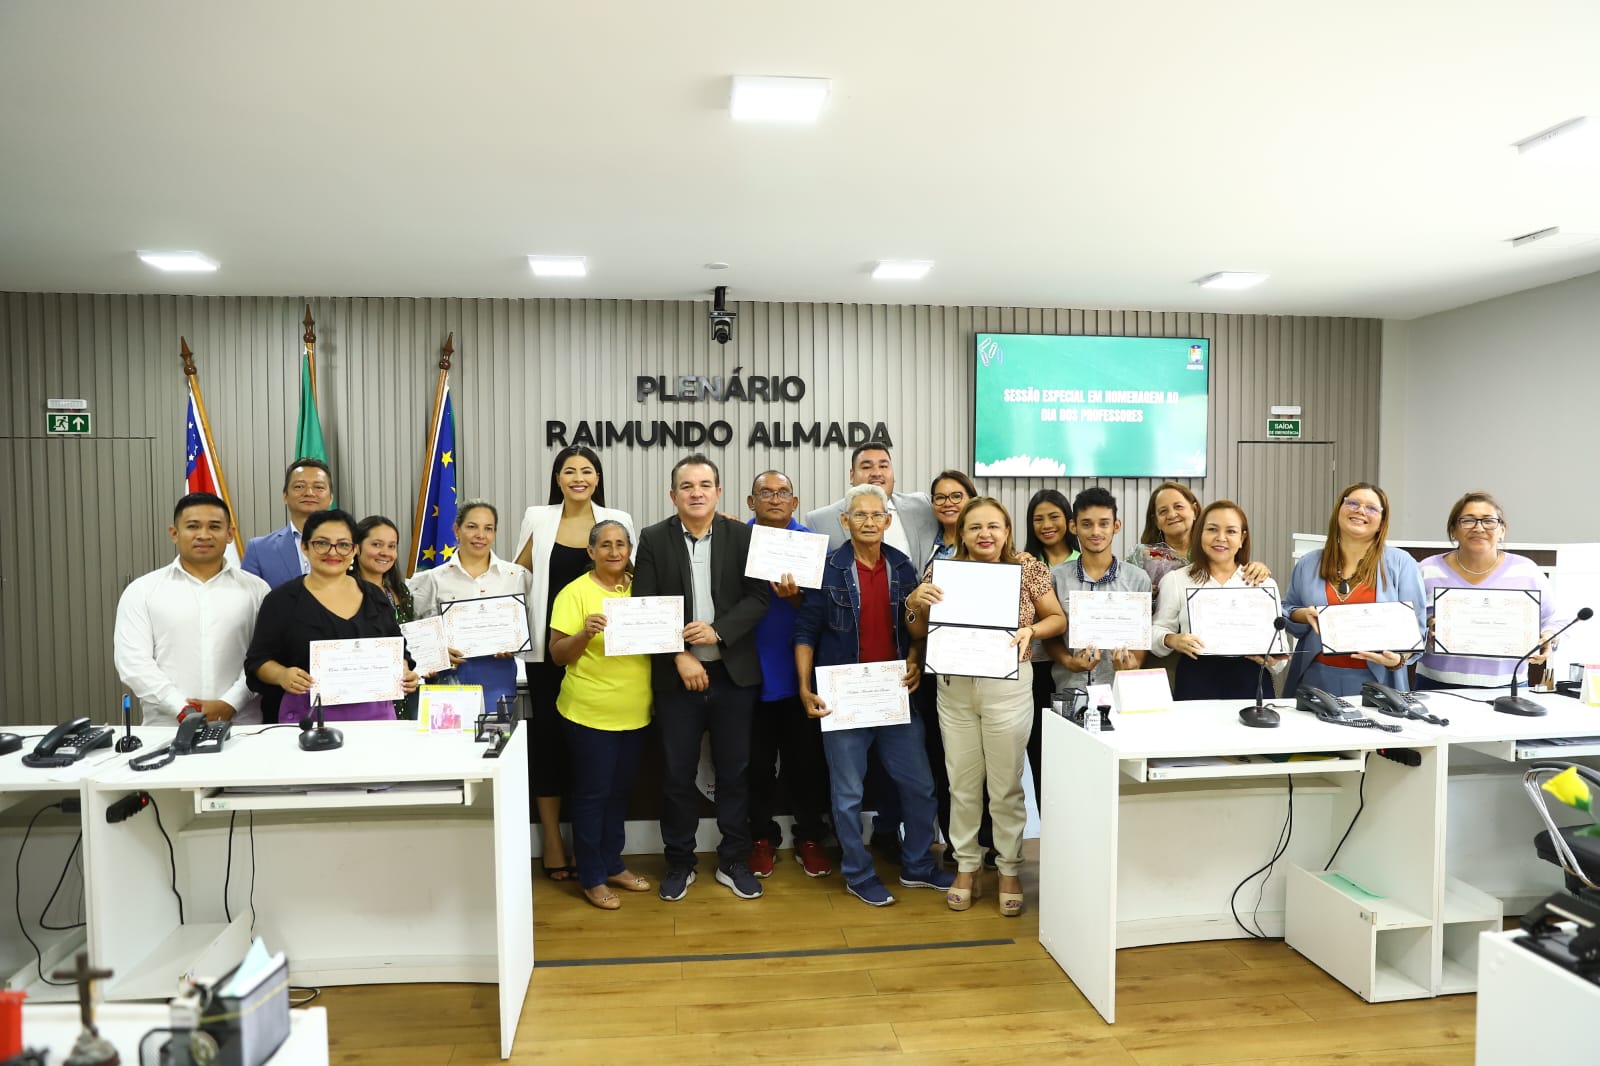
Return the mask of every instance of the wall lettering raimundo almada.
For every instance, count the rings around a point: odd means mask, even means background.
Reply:
[[[617,446],[691,448],[729,446],[736,432],[730,422],[657,418],[617,422],[606,420],[546,421],[546,445],[553,448],[580,445],[602,448]],[[800,402],[806,394],[806,382],[798,376],[743,376],[739,366],[728,376],[676,375],[638,376],[635,380],[635,401],[641,406],[655,404],[729,403],[733,402],[779,404]],[[754,421],[744,444],[783,448],[806,446],[847,449],[871,442],[890,447],[894,444],[885,423],[798,421]]]

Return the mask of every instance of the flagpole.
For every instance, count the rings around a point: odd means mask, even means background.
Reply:
[[[244,557],[244,544],[233,505],[226,484],[222,463],[215,447],[203,401],[203,396],[198,377],[198,373],[193,361],[194,356],[185,339],[180,336],[180,357],[184,365],[184,372],[193,395],[200,422],[200,429],[209,455],[213,461],[211,472],[217,483],[220,494],[229,510],[230,522],[234,529],[234,543],[240,560]]]
[[[317,390],[317,380],[315,358],[316,337],[314,327],[314,321],[311,314],[309,303],[307,303],[305,316],[303,323],[305,330],[303,336],[304,354],[309,366],[311,384],[314,403],[320,406]]]
[[[408,555],[407,576],[414,576],[417,554],[426,506],[426,495],[436,439],[442,414],[448,373],[451,368],[453,352],[453,330],[443,345],[438,363],[439,371],[431,419],[425,443],[423,474],[414,515],[410,550]]]

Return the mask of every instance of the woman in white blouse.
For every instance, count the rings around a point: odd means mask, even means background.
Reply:
[[[1277,606],[1279,599],[1278,587],[1269,576],[1253,583],[1245,578],[1250,552],[1248,519],[1240,506],[1229,500],[1218,500],[1206,506],[1192,526],[1189,548],[1191,565],[1168,572],[1160,581],[1152,630],[1152,650],[1158,657],[1180,652],[1173,693],[1178,700],[1253,699],[1263,657],[1206,655],[1203,641],[1190,630],[1189,597],[1190,589],[1256,587]],[[1287,658],[1274,655],[1274,665],[1281,665]]]
[[[485,500],[468,500],[459,506],[454,525],[458,547],[443,564],[416,574],[408,582],[417,618],[439,614],[443,604],[455,601],[510,595],[529,596],[530,576],[523,567],[506,561],[492,552],[497,530],[497,510]],[[464,658],[451,648],[451,657],[458,683],[483,686],[485,710],[493,710],[503,697],[515,704],[517,671],[514,652]]]
[[[562,719],[556,707],[565,671],[545,654],[550,614],[556,594],[591,568],[588,549],[591,530],[602,521],[618,521],[627,531],[630,544],[637,543],[635,526],[627,512],[606,507],[603,469],[599,456],[588,447],[575,445],[562,449],[553,459],[547,504],[527,507],[518,531],[516,562],[531,573],[531,590],[527,598],[531,644],[524,656],[531,713],[529,724],[530,796],[542,829],[542,862],[547,875],[558,881],[575,879],[577,869],[568,862],[559,829],[562,798],[571,792],[571,771]]]

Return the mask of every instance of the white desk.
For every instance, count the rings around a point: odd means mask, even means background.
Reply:
[[[498,983],[501,1055],[508,1058],[534,962],[527,804],[526,730],[516,730],[500,759],[486,760],[470,735],[418,734],[414,723],[341,723],[346,746],[330,752],[302,752],[294,728],[231,737],[222,753],[181,757],[162,769],[141,773],[122,766],[91,778],[85,796],[89,945],[93,962],[116,971],[104,992],[111,1001],[167,998],[184,975],[216,976],[242,956],[251,933],[251,814],[254,818],[256,933],[289,957],[291,980],[308,985],[440,981]],[[105,813],[113,802],[138,789],[149,791],[173,840],[185,921],[180,926],[167,848],[151,811],[110,826]],[[291,787],[291,794],[225,795],[218,788]],[[228,891],[223,901],[230,812],[237,814]],[[381,783],[413,786],[373,792],[339,787]]]
[[[86,941],[85,929],[55,930],[42,928],[39,919],[82,827],[81,814],[55,813],[41,817],[28,838],[21,874],[21,910],[28,934],[40,947],[42,965],[17,924],[18,883],[16,861],[29,820],[43,808],[67,798],[81,799],[84,781],[89,775],[125,762],[129,757],[109,748],[97,750],[75,764],[62,768],[35,768],[24,766],[21,760],[53,726],[12,726],[8,730],[27,737],[20,751],[0,757],[0,903],[0,974],[4,988],[27,991],[30,1003],[76,1000],[76,986],[55,986],[40,981],[38,971],[41,966],[46,974],[71,963],[72,956]],[[84,904],[82,884],[76,874],[69,871],[49,916],[54,924],[71,924]],[[133,733],[142,739],[147,749],[162,742],[176,730],[136,726]]]
[[[1540,745],[1537,739],[1600,736],[1600,710],[1561,696],[1533,694],[1551,713],[1534,719],[1498,714],[1489,707],[1435,692],[1425,699],[1429,711],[1451,721],[1445,728],[1406,720],[1399,735],[1330,725],[1290,708],[1278,729],[1251,730],[1238,723],[1235,703],[1191,703],[1157,714],[1119,717],[1116,733],[1089,734],[1052,714],[1046,714],[1039,913],[1041,942],[1108,1021],[1114,1020],[1115,949],[1135,945],[1243,936],[1228,909],[1228,895],[1241,878],[1270,858],[1285,812],[1284,766],[1161,766],[1162,761],[1269,752],[1345,751],[1348,761],[1288,765],[1296,779],[1294,835],[1261,904],[1260,924],[1371,1002],[1466,992],[1476,989],[1480,935],[1500,929],[1507,904],[1516,913],[1561,887],[1560,870],[1537,859],[1531,841],[1542,826],[1521,787],[1522,764],[1536,759],[1594,762],[1600,744]],[[1356,810],[1365,762],[1364,809],[1332,869],[1382,898],[1371,899],[1322,878],[1323,866]],[[1362,752],[1383,746],[1416,749],[1422,765],[1411,769]],[[1255,909],[1255,883],[1240,896],[1241,916]]]
[[[1596,1054],[1595,1018],[1600,1017],[1600,987],[1512,942],[1519,930],[1483,935],[1480,948],[1476,1035],[1476,1062],[1481,1066],[1507,1066],[1532,1061],[1575,1064],[1593,1062]]]
[[[1268,936],[1284,933],[1285,879],[1294,864],[1319,871],[1357,807],[1357,783],[1365,770],[1365,812],[1341,851],[1335,868],[1360,884],[1383,884],[1392,918],[1429,925],[1444,783],[1443,766],[1432,739],[1410,728],[1398,734],[1326,724],[1303,712],[1283,711],[1280,728],[1251,729],[1238,722],[1239,701],[1184,703],[1168,712],[1116,716],[1116,731],[1091,734],[1051,713],[1044,714],[1044,810],[1041,816],[1039,921],[1041,942],[1105,1019],[1114,1022],[1116,950],[1121,947],[1242,936],[1229,911],[1229,894],[1240,880],[1271,857],[1287,808],[1285,775],[1295,776],[1295,823],[1290,845],[1264,895],[1258,918]],[[1268,764],[1175,766],[1170,763],[1213,757],[1336,751],[1339,759]],[[1405,767],[1365,754],[1378,747],[1410,747],[1421,754],[1421,767]],[[1329,887],[1343,916],[1356,923],[1361,908]],[[1239,895],[1242,918],[1255,912],[1256,882]],[[1362,947],[1370,970],[1377,949],[1370,936]],[[1398,878],[1386,874],[1395,865],[1406,871]]]
[[[169,1014],[166,1005],[128,1004],[102,1004],[96,1009],[95,1022],[100,1034],[115,1045],[123,1063],[133,1066],[139,1064],[138,1047],[143,1035],[152,1029],[168,1026]],[[267,1062],[267,1066],[329,1066],[326,1008],[319,1007],[291,1010],[291,1030],[285,1042]],[[64,1062],[82,1028],[79,1009],[75,1006],[25,1006],[23,1020],[24,1047],[47,1048],[51,1053],[51,1062]]]

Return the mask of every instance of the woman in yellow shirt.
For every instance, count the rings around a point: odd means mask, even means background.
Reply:
[[[651,891],[651,882],[627,869],[622,858],[627,800],[638,767],[652,704],[649,658],[645,655],[605,656],[605,600],[630,596],[632,583],[631,538],[623,523],[607,519],[590,530],[587,551],[594,568],[564,587],[556,596],[551,612],[548,647],[553,660],[566,668],[556,705],[566,732],[573,771],[571,822],[579,882],[588,901],[599,909],[616,910],[622,905],[612,886],[635,892]]]

